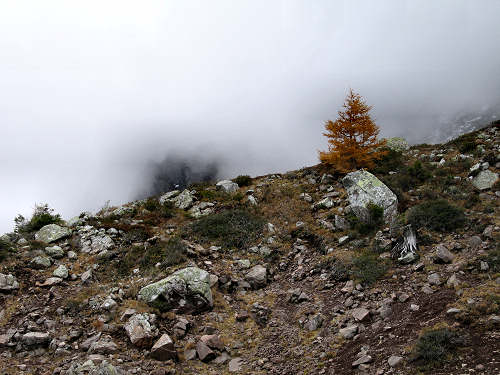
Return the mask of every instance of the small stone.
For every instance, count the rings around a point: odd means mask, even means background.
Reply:
[[[236,372],[241,371],[242,366],[244,362],[242,358],[238,357],[234,358],[229,362],[229,372]]]
[[[147,314],[134,314],[128,321],[124,326],[124,328],[132,344],[138,347],[148,347],[151,345],[154,335],[152,328],[149,322],[149,318]]]
[[[452,274],[448,280],[447,281],[447,286],[450,287],[457,287],[461,284],[460,283],[455,274]]]
[[[86,271],[81,275],[81,280],[84,284],[90,281],[92,277],[92,269],[90,269]]]
[[[115,300],[110,297],[107,297],[101,305],[101,309],[105,310],[110,311],[117,307],[117,304]]]
[[[52,262],[50,258],[45,256],[37,256],[30,262],[31,266],[36,269],[40,269],[47,268],[51,266]]]
[[[161,361],[165,361],[170,359],[175,360],[177,357],[177,353],[175,349],[174,344],[172,340],[168,334],[163,334],[157,342],[153,346],[151,350],[151,357]]]
[[[347,236],[343,236],[338,239],[339,246],[340,245],[342,245],[348,242],[349,240],[349,236],[345,235]]]
[[[461,312],[461,310],[457,308],[451,308],[449,309],[448,309],[446,313],[449,315],[453,315],[457,314]]]
[[[410,305],[410,310],[415,311],[419,311],[420,308],[419,305],[413,304]]]
[[[248,319],[249,315],[247,311],[240,311],[236,316],[236,321],[241,322],[242,322]]]
[[[365,308],[356,308],[352,310],[351,313],[352,316],[355,320],[360,322],[368,319],[370,314],[369,310]]]
[[[343,337],[347,339],[354,337],[358,330],[358,326],[356,325],[352,325],[345,328],[343,328],[339,330],[339,334]]]
[[[200,360],[204,362],[208,362],[212,360],[216,357],[216,355],[204,342],[200,341],[196,344],[196,351],[198,356]]]
[[[483,261],[480,261],[480,270],[484,272],[488,271],[489,270],[489,266],[487,262]]]
[[[438,263],[451,263],[455,257],[444,245],[441,244],[436,247],[435,262]]]
[[[264,267],[260,265],[256,265],[248,272],[245,278],[248,283],[255,289],[258,289],[266,285],[267,281],[267,269]]]
[[[65,279],[68,277],[68,271],[67,267],[63,265],[59,265],[53,272],[53,276]]]
[[[392,355],[394,356],[390,356],[388,360],[388,363],[390,367],[396,367],[402,362],[403,358],[403,357]]]
[[[435,285],[437,286],[441,284],[441,282],[439,274],[435,273],[433,273],[429,275],[428,278],[427,278],[430,285]]]
[[[356,367],[362,364],[372,363],[372,357],[369,355],[364,355],[359,358],[359,359],[352,363],[352,367]]]
[[[64,256],[64,252],[62,248],[61,247],[56,245],[57,246],[46,247],[45,249],[45,253],[49,256],[56,259],[62,258]]]
[[[204,335],[199,339],[204,343],[208,346],[208,347],[212,349],[216,349],[220,351],[224,350],[224,344],[221,340],[218,335],[213,334],[211,335]]]

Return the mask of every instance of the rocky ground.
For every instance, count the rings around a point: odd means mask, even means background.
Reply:
[[[62,222],[46,208],[36,212],[31,220],[19,220],[16,232],[0,237],[0,374],[302,374],[500,374],[499,182],[500,130],[496,123],[443,145],[419,145],[409,148],[401,141],[390,142],[392,150],[370,173],[360,170],[345,176],[332,175],[321,166],[280,174],[194,186],[116,208],[109,208]]]

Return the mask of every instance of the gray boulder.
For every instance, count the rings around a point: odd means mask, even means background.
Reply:
[[[149,322],[149,318],[148,314],[135,314],[127,320],[129,321],[123,326],[132,344],[138,347],[144,347],[148,348],[150,347],[155,336],[154,329]]]
[[[198,312],[209,309],[213,306],[213,300],[210,288],[210,277],[209,273],[196,267],[188,267],[177,271],[171,275],[159,281],[144,287],[138,292],[138,299],[142,300],[150,304],[156,305],[163,311],[174,309],[184,312]]]
[[[175,190],[166,193],[159,198],[159,203],[163,205],[164,204],[168,201],[180,194],[180,192],[179,190]]]
[[[356,216],[361,220],[366,222],[370,220],[370,215],[367,206],[371,203],[378,205],[384,209],[384,219],[386,223],[390,223],[396,218],[398,201],[396,195],[384,184],[376,177],[372,174],[363,170],[359,170],[348,174],[342,180],[343,184],[347,191],[351,208]]]
[[[50,258],[45,256],[37,256],[30,262],[31,266],[36,269],[40,269],[47,268],[51,266],[52,262]]]
[[[490,171],[491,170],[484,170],[480,172],[472,179],[471,183],[472,181],[473,186],[480,190],[484,190],[491,189],[494,184],[498,181],[498,174]]]
[[[71,235],[71,230],[68,228],[60,226],[56,224],[48,224],[40,229],[35,235],[35,240],[47,243],[53,242]]]
[[[409,145],[407,141],[403,138],[399,137],[391,137],[393,138],[389,138],[385,139],[386,143],[386,147],[390,149],[398,152],[402,152],[407,150],[409,149]]]
[[[181,209],[186,210],[190,208],[193,204],[196,198],[195,197],[190,191],[186,189],[181,193],[170,201],[174,202],[175,207]]]
[[[45,249],[45,253],[49,256],[56,259],[61,258],[64,256],[64,251],[60,246],[54,245],[56,246],[46,247]]]
[[[68,270],[66,266],[64,265],[59,265],[53,272],[53,276],[60,278],[65,279],[68,277]]]
[[[238,184],[233,182],[229,180],[221,180],[223,181],[219,181],[216,185],[216,189],[219,190],[223,191],[227,193],[232,193],[236,192],[239,188]]]
[[[44,345],[48,345],[51,339],[50,335],[49,333],[37,332],[28,332],[21,337],[21,340],[25,345],[30,346]]]
[[[172,359],[173,360],[177,359],[177,353],[175,349],[174,344],[172,340],[168,334],[163,334],[157,342],[153,346],[151,350],[151,357],[161,361]]]
[[[260,265],[256,265],[247,273],[245,278],[248,283],[255,289],[261,288],[262,287],[266,285],[267,281],[267,269],[264,267]]]
[[[19,285],[16,279],[13,275],[9,274],[8,275],[0,273],[0,291],[4,292],[8,292],[19,288]]]
[[[436,247],[435,259],[433,260],[437,263],[451,263],[455,257],[455,255],[448,250],[443,244],[441,244]]]
[[[198,218],[209,215],[209,214],[213,213],[214,209],[214,204],[209,202],[200,202],[196,204],[188,211],[191,216],[195,218]]]

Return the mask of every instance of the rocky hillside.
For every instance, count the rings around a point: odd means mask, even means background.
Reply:
[[[500,374],[500,290],[499,206],[500,128],[494,124],[441,145],[420,145],[409,148],[402,139],[389,141],[390,151],[373,171],[355,171],[345,176],[332,175],[320,165],[296,171],[253,178],[241,176],[232,181],[193,185],[183,191],[172,191],[159,196],[63,221],[46,206],[37,207],[31,219],[16,218],[16,231],[0,237],[0,374],[61,374],[279,374]]]

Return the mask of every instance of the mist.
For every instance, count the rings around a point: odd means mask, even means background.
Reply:
[[[301,1],[289,0],[215,1],[165,0],[124,1],[0,0],[0,233],[12,230],[14,217],[19,213],[29,216],[35,203],[47,203],[67,219],[85,210],[95,211],[107,201],[120,205],[154,189],[155,173],[165,160],[194,161],[193,170],[199,169],[196,159],[214,167],[218,178],[281,172],[317,163],[317,151],[327,146],[322,133],[324,120],[335,118],[349,87],[360,93],[373,108],[372,113],[384,136],[406,136],[412,143],[425,139],[442,119],[497,106],[500,101],[500,30],[498,26],[499,0],[383,1]]]

